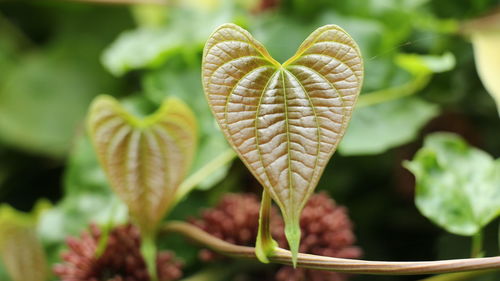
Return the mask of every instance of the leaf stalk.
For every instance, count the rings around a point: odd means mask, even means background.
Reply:
[[[273,240],[270,229],[271,214],[272,200],[270,195],[265,189],[263,192],[260,211],[259,216],[259,224],[255,253],[258,260],[263,263],[269,263],[268,256],[272,255],[277,247],[278,247],[277,243]]]

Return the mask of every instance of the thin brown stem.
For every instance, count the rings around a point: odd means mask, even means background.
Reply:
[[[362,274],[397,275],[434,274],[491,269],[500,269],[500,257],[478,258],[433,261],[405,262],[369,261],[328,257],[306,254],[299,254],[297,266],[304,268]],[[181,234],[196,242],[201,244],[218,253],[224,255],[237,258],[243,258],[256,259],[255,252],[255,248],[251,247],[239,246],[228,243],[205,232],[196,226],[183,222],[172,221],[165,224],[162,228],[162,233],[172,232]],[[292,257],[290,251],[279,248],[268,258],[272,262],[288,265],[292,265]]]

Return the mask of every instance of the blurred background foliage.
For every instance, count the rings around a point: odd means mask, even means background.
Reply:
[[[349,32],[361,48],[365,64],[365,82],[360,100],[345,138],[326,170],[317,189],[327,191],[340,204],[347,206],[365,259],[390,260],[434,260],[440,258],[464,258],[469,256],[470,239],[446,233],[419,213],[414,203],[414,177],[400,165],[405,160],[410,159],[422,145],[423,136],[436,131],[452,131],[496,158],[500,157],[500,121],[495,103],[482,86],[475,69],[472,45],[460,32],[462,22],[485,14],[500,5],[499,0],[357,0],[343,1],[321,0],[228,0],[150,1],[158,4],[110,4],[105,1],[4,1],[0,2],[0,201],[23,211],[29,211],[39,198],[48,198],[54,206],[40,218],[39,229],[50,263],[56,262],[66,236],[77,234],[91,222],[123,221],[126,217],[125,208],[112,194],[85,132],[83,123],[88,105],[95,95],[105,93],[120,98],[127,108],[138,115],[146,115],[154,111],[166,96],[176,96],[184,100],[196,113],[200,127],[199,149],[191,172],[197,189],[178,205],[169,217],[181,219],[196,215],[203,207],[213,205],[224,192],[259,192],[260,188],[239,160],[232,161],[230,149],[216,125],[204,98],[200,79],[201,55],[204,42],[217,25],[232,21],[246,28],[260,40],[278,61],[284,61],[293,54],[304,38],[317,27],[326,24],[337,24]],[[202,266],[196,258],[197,248],[178,237],[171,237],[161,242],[182,256],[187,266],[187,276]],[[486,255],[498,254],[498,219],[488,225],[485,232]],[[415,280],[416,277],[357,276],[354,280]],[[473,280],[498,280],[499,275],[491,274]],[[0,264],[0,280],[8,280]]]

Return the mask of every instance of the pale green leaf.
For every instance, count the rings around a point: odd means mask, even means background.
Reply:
[[[419,150],[412,161],[404,164],[416,176],[416,205],[423,214],[435,223],[452,233],[469,236],[474,235],[500,214],[500,160],[495,160],[485,152],[469,146],[463,139],[456,135],[448,133],[436,133],[427,137],[423,148]]]
[[[57,59],[52,56],[36,54],[27,56],[14,67],[2,74],[5,80],[0,86],[0,139],[13,146],[30,151],[60,157],[66,153],[71,143],[71,139],[78,125],[84,118],[86,109],[99,87],[100,83],[84,72],[89,69],[78,69],[73,60]]]
[[[233,4],[229,0],[227,5],[208,13],[194,9],[176,9],[174,13],[169,14],[170,20],[167,25],[143,26],[136,29],[124,32],[104,52],[101,59],[105,67],[113,74],[119,76],[131,70],[158,66],[166,60],[175,55],[191,55],[201,51],[204,42],[214,28],[222,23],[233,19]]]
[[[300,230],[298,223],[301,211],[318,182],[326,164],[334,152],[345,131],[362,84],[363,66],[359,49],[351,37],[339,27],[334,25],[323,26],[315,31],[304,41],[295,55],[282,65],[271,57],[263,45],[256,40],[245,30],[233,24],[226,24],[219,27],[210,37],[205,46],[203,58],[202,73],[204,89],[213,112],[226,137],[245,164],[264,187],[281,209],[285,222],[285,232],[292,252],[296,258],[300,237]]]
[[[166,100],[157,112],[143,119],[139,119],[131,115],[123,109],[117,101],[108,96],[99,96],[92,104],[88,119],[88,128],[99,159],[115,192],[126,204],[132,217],[145,233],[152,233],[174,201],[175,194],[189,169],[195,152],[197,127],[195,117],[189,108],[181,101],[173,98]]]
[[[339,152],[343,155],[356,155],[377,154],[382,153],[391,148],[399,146],[415,139],[422,127],[439,113],[438,106],[424,101],[415,97],[410,97],[391,101],[367,107],[357,108],[354,113],[349,127],[343,141],[339,147]]]
[[[398,65],[402,67],[406,70],[415,75],[419,75],[424,73],[438,73],[448,71],[454,68],[456,62],[455,58],[452,53],[448,52],[440,56],[438,55],[426,55],[412,54],[400,53],[396,56],[395,60]]]

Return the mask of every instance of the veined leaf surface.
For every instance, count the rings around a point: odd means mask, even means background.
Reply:
[[[126,112],[114,98],[107,96],[100,96],[92,104],[88,120],[88,127],[100,161],[108,177],[112,187],[118,195],[127,205],[131,215],[142,230],[147,233],[152,233],[173,202],[175,192],[187,173],[192,161],[195,152],[197,127],[195,118],[192,112],[182,101],[172,98],[166,100],[157,112],[141,120]]]
[[[363,74],[363,66],[360,52],[355,42],[344,30],[334,25],[323,26],[312,33],[302,44],[294,56],[282,64],[273,59],[262,44],[256,40],[245,30],[233,24],[223,24],[213,33],[204,48],[202,71],[204,89],[211,108],[226,137],[249,169],[269,193],[281,209],[286,223],[285,230],[292,252],[297,252],[293,248],[298,245],[298,241],[290,242],[301,238],[298,220],[303,207],[316,185],[329,159],[334,152],[345,131],[362,84]]]

